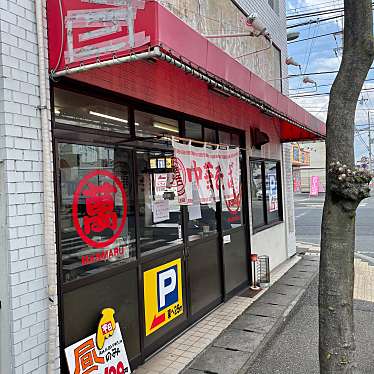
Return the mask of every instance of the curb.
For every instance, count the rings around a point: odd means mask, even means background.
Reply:
[[[372,265],[374,265],[374,258],[369,256],[367,256],[357,252],[354,253],[355,257],[356,257],[371,264]]]

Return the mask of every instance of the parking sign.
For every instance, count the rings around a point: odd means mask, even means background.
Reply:
[[[183,306],[181,266],[181,259],[178,259],[144,272],[144,293],[145,315],[146,335],[148,336],[177,317],[183,314]]]

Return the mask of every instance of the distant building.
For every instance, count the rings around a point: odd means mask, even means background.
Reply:
[[[294,192],[310,193],[311,177],[319,177],[319,192],[325,192],[326,183],[325,170],[326,155],[324,142],[314,142],[312,143],[303,143],[293,144],[292,154],[291,158],[293,167],[293,172]]]

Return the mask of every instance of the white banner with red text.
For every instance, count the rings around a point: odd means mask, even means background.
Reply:
[[[234,199],[240,191],[240,173],[239,148],[229,149],[212,149],[205,147],[195,147],[190,144],[183,144],[173,140],[174,158],[173,157],[174,179],[173,183],[177,186],[179,203],[182,205],[192,205],[193,201],[193,191],[192,186],[195,185],[198,191],[201,205],[220,201],[220,187],[221,187],[224,201],[228,201]]]

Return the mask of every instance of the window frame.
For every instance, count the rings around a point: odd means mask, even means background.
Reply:
[[[280,5],[279,0],[268,0],[268,4],[273,11],[279,16],[280,10]]]
[[[262,191],[262,200],[264,223],[259,225],[255,226],[253,219],[254,217],[253,212],[252,195],[252,191],[249,191],[251,202],[251,212],[252,230],[253,234],[257,233],[272,227],[280,224],[284,222],[283,201],[282,180],[282,176],[281,161],[276,159],[258,158],[254,158],[250,157],[249,160],[250,180],[253,181],[253,174],[252,163],[256,162],[261,164]],[[265,167],[266,163],[275,163],[276,165],[277,186],[278,200],[278,219],[269,221],[267,206],[266,183],[266,176]],[[249,183],[249,188],[251,188],[251,183]]]

